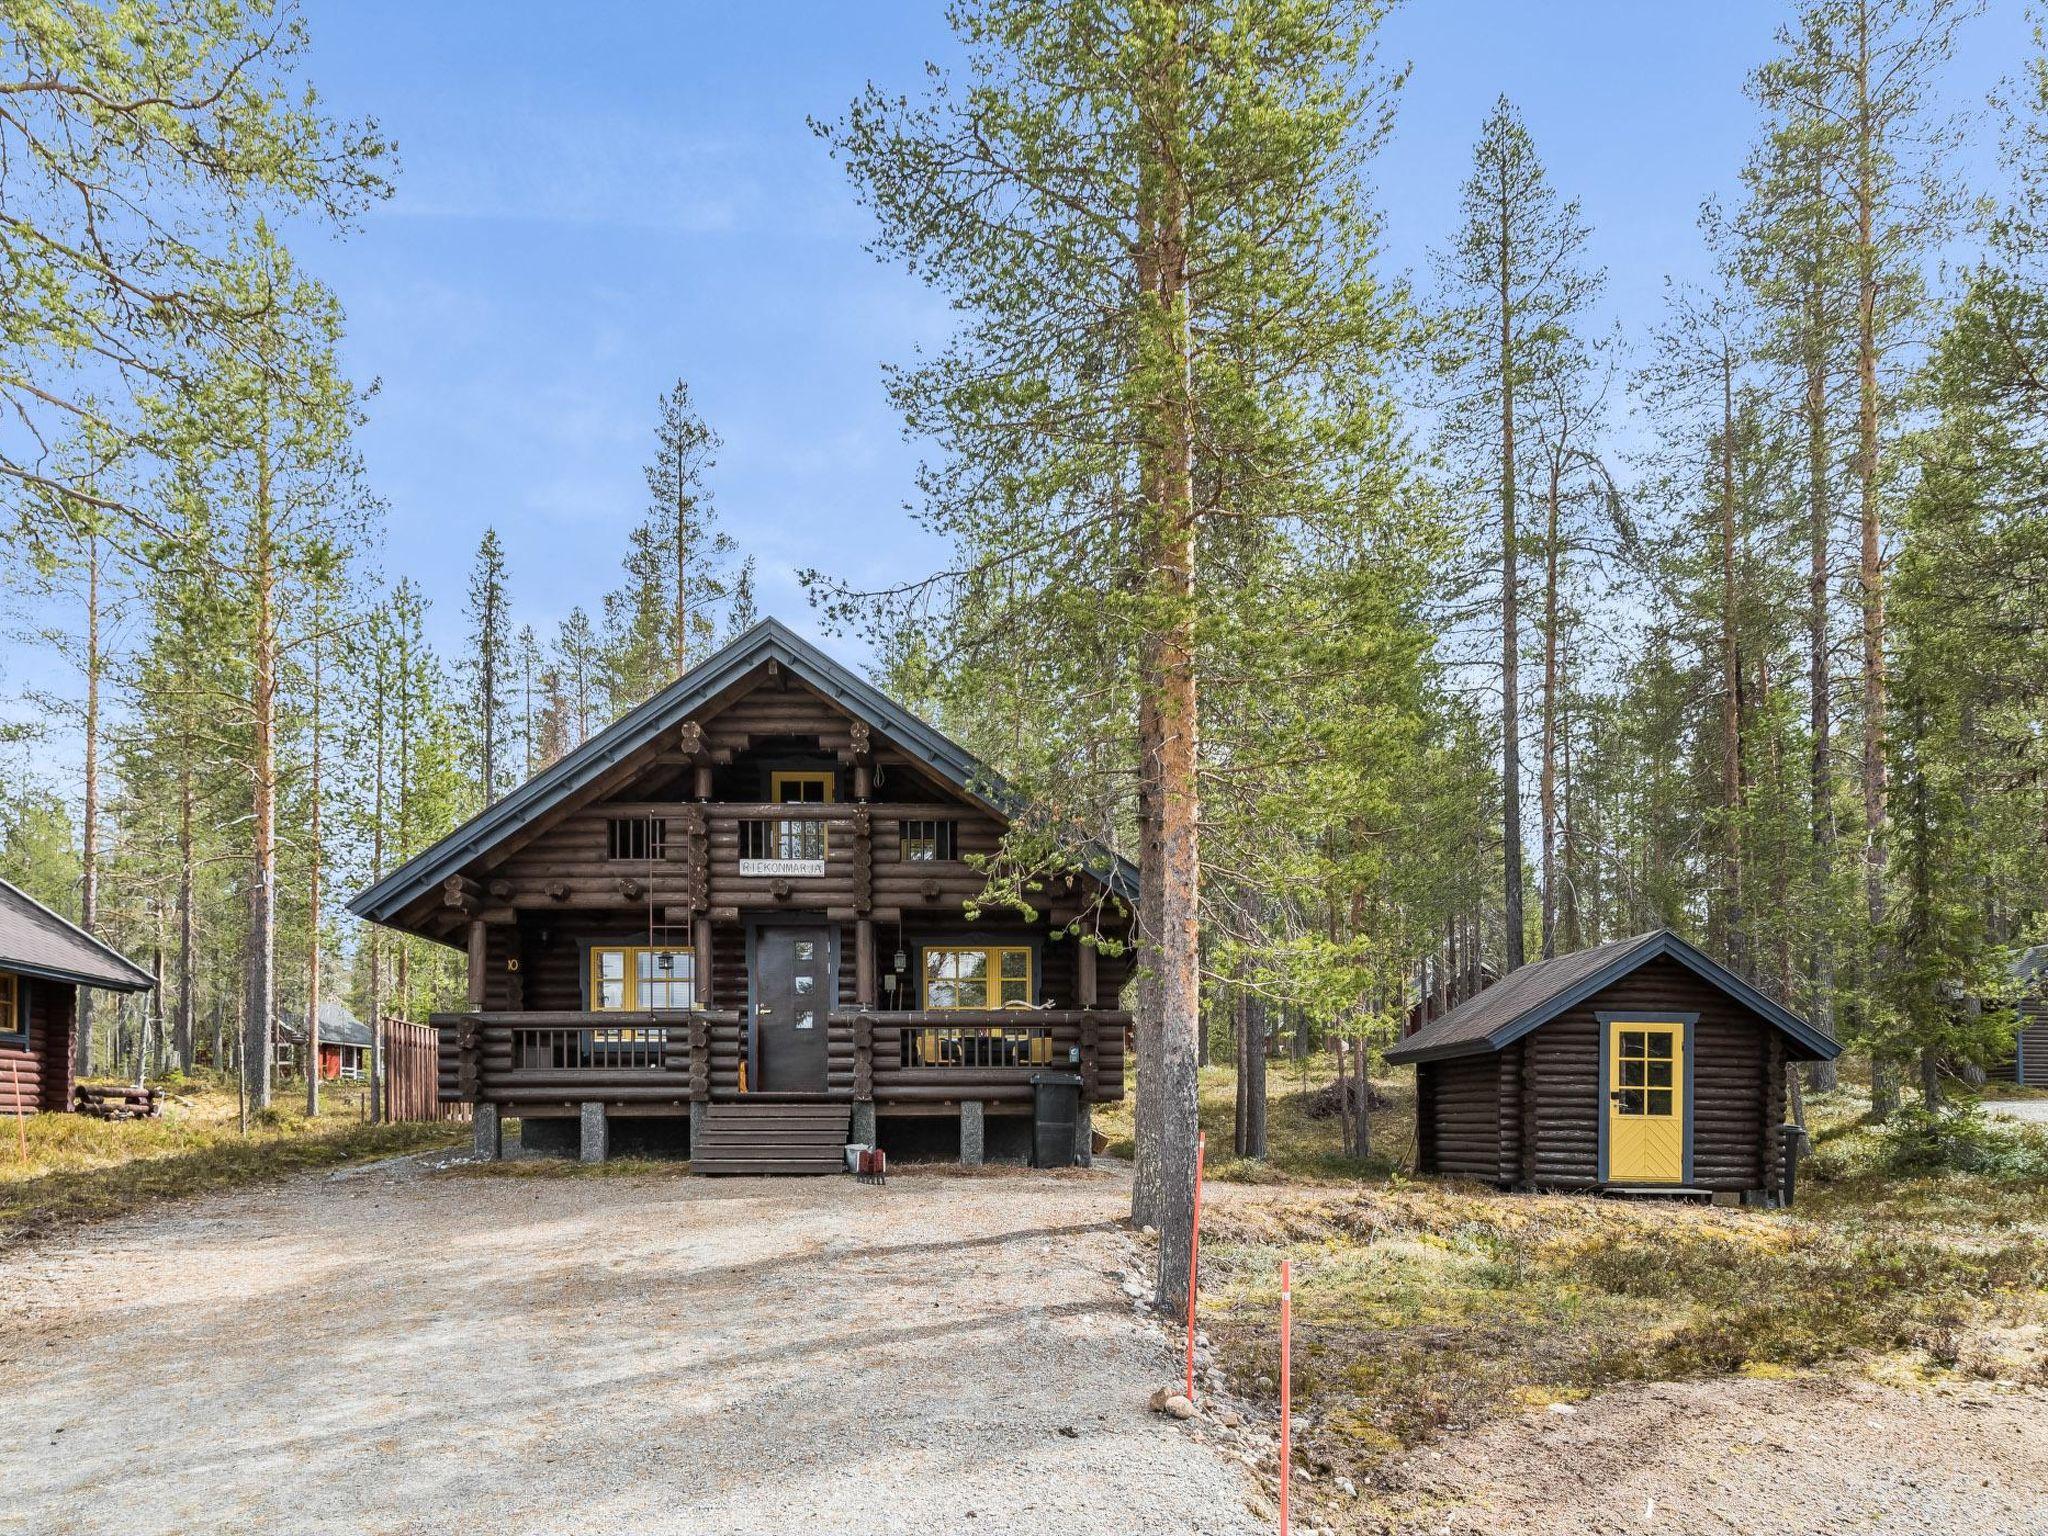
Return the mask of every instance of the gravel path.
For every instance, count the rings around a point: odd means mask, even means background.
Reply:
[[[1410,1453],[1388,1471],[1396,1490],[1362,1520],[1365,1529],[1403,1536],[1536,1536],[1777,1536],[1853,1532],[1861,1536],[2039,1536],[2048,1531],[2048,1392],[1954,1380],[1933,1389],[1891,1387],[1855,1379],[1818,1377],[1791,1381],[1725,1380],[1652,1386],[1603,1395],[1564,1413],[1532,1412]]]
[[[1144,1411],[1147,1392],[1174,1372],[1161,1332],[1140,1322],[1118,1284],[1130,1242],[1109,1223],[1129,1198],[1118,1174],[905,1174],[879,1189],[844,1180],[716,1180],[673,1177],[484,1177],[399,1166],[294,1183],[109,1224],[0,1258],[0,1390],[11,1432],[0,1440],[0,1531],[11,1532],[832,1532],[1229,1533],[1255,1531],[1250,1480],[1208,1435]]]
[[[1996,1101],[1990,1100],[1983,1101],[1982,1108],[1988,1113],[2035,1124],[2048,1125],[2048,1097]]]

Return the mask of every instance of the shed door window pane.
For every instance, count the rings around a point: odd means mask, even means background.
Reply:
[[[1615,1106],[1622,1116],[1672,1118],[1675,1109],[1674,1032],[1662,1030],[1623,1030],[1618,1033],[1615,1067]]]

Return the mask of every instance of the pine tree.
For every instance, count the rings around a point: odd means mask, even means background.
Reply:
[[[1238,599],[1207,580],[1210,553],[1242,540],[1254,572],[1290,515],[1313,525],[1364,442],[1378,446],[1387,416],[1383,391],[1359,386],[1401,341],[1400,302],[1371,278],[1374,224],[1363,202],[1360,174],[1385,129],[1386,83],[1367,62],[1372,9],[1339,3],[1136,5],[1083,14],[1038,0],[994,0],[956,10],[973,89],[909,104],[871,90],[829,136],[882,225],[878,250],[902,256],[955,302],[964,327],[942,355],[893,379],[911,429],[931,434],[949,463],[925,473],[929,521],[961,546],[954,578],[911,584],[885,601],[841,591],[834,608],[898,634],[920,605],[951,599],[969,645],[1034,635],[1035,728],[1072,689],[1133,708],[1119,725],[1138,786],[1127,824],[1139,847],[1140,1021],[1136,1215],[1162,1232],[1155,1299],[1170,1308],[1185,1296],[1201,1013],[1198,977],[1202,877],[1203,625]],[[1265,460],[1257,504],[1224,500],[1252,485],[1249,464]],[[995,686],[1012,692],[1022,663],[1001,667]],[[1111,753],[1076,754],[1084,773]],[[1054,788],[1052,804],[1088,804]],[[1108,671],[1082,669],[1107,651]],[[1290,492],[1316,498],[1303,514]]]
[[[472,745],[477,802],[480,807],[490,807],[508,785],[500,756],[508,738],[513,694],[512,651],[514,633],[510,616],[505,554],[495,528],[487,528],[479,545],[468,588],[469,644],[461,667],[469,688],[467,717]]]
[[[1517,109],[1503,96],[1483,126],[1461,201],[1462,227],[1436,262],[1445,308],[1445,344],[1440,356],[1446,429],[1473,492],[1488,494],[1498,516],[1487,532],[1498,566],[1504,970],[1513,971],[1524,959],[1520,661],[1523,640],[1520,613],[1523,443],[1518,439],[1538,379],[1556,370],[1555,354],[1577,344],[1574,333],[1601,289],[1605,274],[1584,264],[1589,231],[1576,200],[1560,202]]]
[[[604,598],[608,683],[614,714],[633,708],[688,669],[692,657],[708,649],[716,633],[715,612],[730,597],[732,540],[718,529],[704,475],[714,464],[720,440],[695,412],[687,383],[680,380],[661,400],[655,454],[644,471],[650,500],[647,518],[632,531],[624,564],[626,585]]]

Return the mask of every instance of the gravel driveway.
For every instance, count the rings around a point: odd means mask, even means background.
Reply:
[[[0,1440],[0,1532],[826,1532],[1237,1533],[1255,1530],[1245,1472],[1195,1429],[1145,1412],[1145,1394],[1174,1371],[1162,1333],[1140,1322],[1117,1285],[1129,1242],[1109,1224],[1129,1196],[1115,1173],[905,1174],[881,1189],[844,1180],[716,1180],[669,1176],[482,1176],[402,1165],[288,1184],[97,1227],[0,1258],[0,1390],[11,1432]]]
[[[1984,1100],[1981,1107],[1988,1113],[2035,1124],[2048,1125],[2048,1097],[2006,1100]]]

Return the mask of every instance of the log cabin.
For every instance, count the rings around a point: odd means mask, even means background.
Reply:
[[[838,1170],[848,1143],[953,1152],[969,1163],[1033,1145],[1035,1106],[1066,1089],[1072,1144],[1085,1159],[1094,1105],[1122,1098],[1128,1014],[1117,1003],[1129,975],[1136,870],[1096,844],[1047,881],[1028,911],[983,906],[987,864],[1024,806],[991,769],[785,626],[768,619],[352,900],[358,917],[461,949],[468,962],[467,1009],[437,1015],[442,1099],[471,1104],[480,1155],[502,1155],[502,1119],[518,1116],[530,1145],[570,1136],[590,1160],[606,1155],[615,1122],[643,1137],[657,1120],[686,1137],[693,1172],[798,1173]]]
[[[2010,1000],[1987,1000],[1990,1006],[2010,1005],[2017,1014],[2013,1054],[1993,1067],[1990,1078],[2023,1086],[2048,1088],[2048,945],[2037,945],[2026,949],[2009,965],[2012,993]]]
[[[63,1111],[71,1108],[78,991],[85,986],[129,994],[154,988],[153,976],[5,880],[0,880],[0,1115]]]
[[[1387,1052],[1387,1061],[1416,1065],[1417,1160],[1420,1171],[1476,1179],[1502,1187],[1688,1194],[1767,1203],[1789,1189],[1785,1160],[1788,1063],[1835,1057],[1840,1045],[1665,929],[1523,967],[1417,1030]]]
[[[366,1079],[371,1069],[372,1031],[339,1002],[331,998],[320,1001],[317,1051],[322,1081],[360,1081]],[[275,1021],[276,1069],[287,1076],[303,1073],[306,1053],[306,1032],[302,1021],[278,1017]]]

